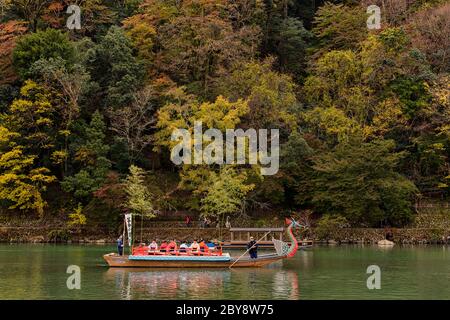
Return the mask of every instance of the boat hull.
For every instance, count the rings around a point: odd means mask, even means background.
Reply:
[[[256,259],[242,258],[236,262],[233,258],[227,261],[222,261],[218,260],[214,261],[202,260],[173,260],[169,259],[161,260],[144,260],[131,259],[127,256],[120,256],[114,253],[110,253],[103,256],[104,259],[110,267],[129,268],[227,268],[232,265],[233,268],[237,267],[242,268],[262,267],[282,259],[286,257],[273,254],[262,255]]]

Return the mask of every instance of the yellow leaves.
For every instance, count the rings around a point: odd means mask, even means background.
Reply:
[[[36,156],[23,154],[23,147],[19,146],[15,146],[11,149],[3,152],[0,157],[0,200],[5,200],[11,202],[10,209],[18,208],[22,210],[36,210],[41,216],[43,213],[43,209],[46,204],[41,195],[40,190],[44,188],[43,184],[47,184],[56,181],[56,177],[47,175],[50,171],[46,168],[42,168],[30,169],[34,162]]]
[[[71,133],[71,131],[69,130],[59,130],[58,133],[59,134],[65,137],[68,137]]]
[[[85,225],[87,221],[87,219],[85,215],[83,213],[83,208],[80,202],[78,205],[78,206],[72,214],[71,212],[68,216],[70,220],[68,222],[68,226],[78,226]]]
[[[32,91],[41,90],[41,87],[35,82],[31,80],[27,80],[20,90],[20,94],[23,96],[30,96],[32,93]]]
[[[17,180],[18,179],[18,175],[13,173],[5,173],[7,174],[0,175],[0,186],[6,185]]]
[[[126,19],[123,24],[126,31],[126,35],[130,38],[134,45],[138,50],[140,57],[146,59],[151,59],[153,55],[152,51],[157,33],[155,28],[151,25],[147,23],[142,15],[137,15]]]
[[[234,129],[240,122],[242,117],[249,112],[248,103],[240,99],[235,102],[231,102],[222,96],[219,96],[214,103],[207,102],[200,104],[195,101],[183,99],[182,104],[169,103],[158,111],[158,121],[156,125],[159,130],[155,135],[157,143],[161,146],[172,146],[178,143],[175,141],[171,141],[170,137],[173,131],[177,129],[186,129],[193,133],[194,122],[199,121],[203,122],[203,129],[214,128],[225,132],[226,129]],[[177,90],[176,94],[181,94]]]
[[[10,111],[13,112],[26,112],[30,110],[32,108],[33,104],[31,101],[20,99],[16,99],[10,107]]]
[[[14,132],[12,132],[7,128],[0,125],[0,144],[6,144],[10,143],[11,139],[21,136],[18,133]]]
[[[4,151],[0,157],[0,169],[9,170],[13,172],[20,172],[25,168],[32,165],[36,156],[24,156],[23,154],[22,147],[18,146],[9,151]]]
[[[406,125],[407,121],[403,114],[401,106],[401,102],[396,98],[388,98],[375,106],[374,110],[374,114],[371,125],[365,128],[366,132],[365,136],[368,137],[372,135],[372,134],[381,135],[381,136],[397,125]]]
[[[82,147],[76,152],[75,156],[75,160],[80,162],[86,165],[94,165],[95,163],[96,155],[90,150],[84,147]]]
[[[204,103],[199,106],[198,110],[194,110],[194,115],[190,122],[197,121],[202,121],[205,126],[209,128],[215,128],[224,131],[227,129],[232,129],[236,127],[236,125],[240,123],[240,118],[249,112],[248,104],[240,99],[236,102],[230,102],[222,96],[219,96],[214,103]]]
[[[58,151],[54,151],[51,155],[50,157],[53,163],[56,164],[60,164],[64,162],[68,157],[68,155],[66,151],[62,150]]]
[[[32,182],[46,183],[46,184],[54,182],[57,180],[55,176],[48,176],[47,174],[51,173],[49,172],[51,171],[46,168],[38,168],[30,171],[29,178]]]
[[[327,135],[336,136],[339,141],[346,141],[349,135],[353,134],[359,131],[359,127],[357,123],[352,119],[346,116],[343,111],[334,107],[325,108],[321,108],[317,107],[305,114],[305,120],[318,130],[320,131],[324,131]]]
[[[53,121],[52,120],[48,118],[42,117],[43,118],[39,118],[36,120],[36,124],[39,126],[48,126],[50,127],[53,123]]]

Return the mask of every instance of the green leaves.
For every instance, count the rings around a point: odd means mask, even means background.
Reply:
[[[229,166],[224,166],[220,171],[220,173],[211,175],[209,182],[210,186],[206,196],[201,201],[201,210],[205,216],[214,216],[219,218],[225,214],[234,214],[240,212],[244,206],[244,201],[247,193],[253,189],[256,186],[252,184],[245,184],[246,177],[246,173],[240,173]]]
[[[151,218],[155,216],[155,213],[153,207],[152,195],[148,189],[145,184],[145,170],[133,165],[129,167],[130,173],[127,177],[125,183],[125,190],[128,197],[127,198],[126,206],[130,211],[132,213],[142,215]]]
[[[406,178],[397,172],[397,166],[404,154],[393,151],[395,145],[392,140],[376,140],[368,143],[362,143],[355,141],[340,144],[332,151],[314,157],[314,163],[313,194],[312,203],[324,213],[340,214],[353,223],[367,223],[372,226],[383,222],[400,225],[408,221],[413,213],[411,201],[418,192],[414,184]]]
[[[27,79],[30,75],[30,68],[35,62],[41,59],[60,58],[69,64],[74,62],[75,56],[75,51],[73,45],[71,44],[67,35],[58,30],[52,29],[47,29],[47,30],[29,34],[19,39],[13,53],[13,63],[16,70],[22,79]]]

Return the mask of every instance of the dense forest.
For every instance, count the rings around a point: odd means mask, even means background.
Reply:
[[[342,218],[355,226],[405,225],[415,216],[414,203],[422,196],[447,198],[450,190],[450,0],[364,0],[360,1],[274,0],[0,0],[0,206],[4,214],[20,214],[24,217],[61,217],[73,224],[117,224],[123,212],[130,211],[152,216],[167,212],[186,211],[208,216],[249,215],[268,210],[282,214],[305,210],[316,214]],[[172,131],[177,128],[192,129],[194,122],[201,120],[204,128],[280,129],[280,168],[276,175],[261,176],[258,165],[175,165],[170,159]],[[381,28],[368,28],[369,5],[381,7]],[[67,21],[72,15],[66,11],[70,5],[80,6],[81,28],[68,28]]]

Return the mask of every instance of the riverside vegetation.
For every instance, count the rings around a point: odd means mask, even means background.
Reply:
[[[33,1],[3,0],[0,4],[0,209],[3,222],[18,221],[17,225],[35,219],[81,232],[83,228],[109,228],[116,231],[126,210],[148,217],[161,217],[169,212],[186,212],[221,219],[225,217],[257,217],[259,212],[268,211],[278,218],[293,212],[311,211],[322,227],[342,222],[351,227],[402,227],[417,223],[415,205],[421,197],[432,196],[447,200],[450,189],[450,101],[449,96],[450,2],[440,0],[335,1],[237,0],[78,0],[82,10],[82,29],[66,29],[66,9],[73,1],[37,0]],[[196,121],[201,121],[204,129],[280,129],[280,169],[274,176],[261,176],[259,165],[191,165],[177,166],[170,161],[171,134],[174,129],[191,129]],[[377,3],[382,9],[381,30],[368,30],[366,7]]]

